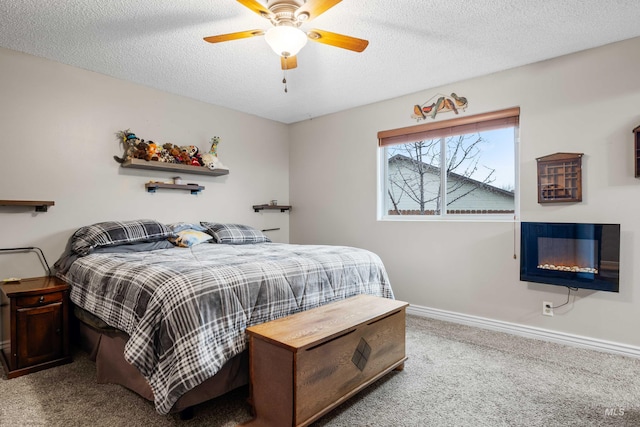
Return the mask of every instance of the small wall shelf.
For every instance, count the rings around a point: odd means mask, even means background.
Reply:
[[[149,193],[155,193],[158,188],[174,189],[183,190],[187,190],[191,192],[191,194],[197,194],[206,188],[197,184],[175,184],[159,183],[151,182],[145,184],[145,187]]]
[[[537,159],[538,185],[538,203],[571,202],[582,202],[582,196],[581,161],[583,153],[556,153],[538,158]]]
[[[253,205],[253,208],[255,212],[259,212],[261,210],[272,210],[279,209],[282,213],[291,209],[291,206],[287,205],[278,205],[262,204],[260,205]]]
[[[35,201],[13,200],[0,200],[0,206],[22,206],[35,207],[35,212],[47,212],[49,206],[52,206],[56,203],[53,201]]]
[[[220,176],[229,174],[229,169],[215,169],[211,170],[205,167],[161,162],[155,161],[147,161],[140,159],[130,159],[122,163],[120,167],[127,168],[133,168],[149,170],[158,170],[163,171],[187,173],[214,176]]]

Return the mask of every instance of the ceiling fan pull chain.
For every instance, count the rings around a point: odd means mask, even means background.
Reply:
[[[283,73],[283,78],[282,82],[284,86],[284,92],[287,93],[288,91],[286,77],[286,69]]]

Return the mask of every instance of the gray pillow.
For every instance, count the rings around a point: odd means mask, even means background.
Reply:
[[[175,235],[168,227],[157,221],[153,220],[143,219],[144,220],[122,221],[111,221],[98,223],[80,228],[72,236],[71,250],[79,255],[84,256],[90,253],[97,248],[114,246],[142,242],[151,242],[160,240],[164,240]]]
[[[206,232],[212,235],[217,243],[226,244],[250,244],[272,242],[269,238],[260,231],[249,226],[240,224],[226,224],[205,222],[201,222],[201,225],[206,228]]]

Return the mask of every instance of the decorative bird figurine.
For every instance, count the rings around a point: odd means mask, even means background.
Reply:
[[[447,97],[444,101],[444,106],[450,110],[454,111],[455,114],[458,114],[458,111],[454,102],[454,101],[448,98]]]
[[[432,110],[431,113],[430,117],[433,119],[434,119],[438,111],[443,105],[445,99],[444,97],[440,97],[436,102],[435,105]]]
[[[414,105],[414,115],[417,116],[418,119],[425,119],[426,116],[425,115],[420,105]]]
[[[430,105],[431,106],[426,106],[422,107],[422,111],[426,114],[430,113],[434,107],[435,106],[435,102]]]
[[[467,97],[459,97],[455,94],[457,93],[451,93],[451,97],[454,98],[455,101],[458,107],[462,108],[466,108],[468,102],[466,98]]]

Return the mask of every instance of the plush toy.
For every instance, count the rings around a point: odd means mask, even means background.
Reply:
[[[187,145],[183,146],[180,146],[181,151],[186,152],[189,156],[190,157],[195,157],[197,154],[199,150],[198,147],[197,147],[193,145]]]
[[[226,168],[222,162],[220,161],[218,157],[210,153],[206,153],[202,155],[202,164],[211,170],[223,168],[223,169],[227,169]]]
[[[180,160],[181,152],[178,146],[173,145],[172,148],[169,149],[169,153],[170,155],[173,159],[173,163],[181,163],[181,158]]]
[[[157,145],[152,141],[148,142],[147,150],[147,154],[148,160],[157,161],[159,160],[158,151]]]
[[[202,160],[202,155],[199,151],[199,147],[191,145],[193,146],[190,146],[190,150],[191,160],[192,158],[191,164],[195,166],[204,166],[204,164]]]
[[[116,135],[120,142],[122,143],[124,151],[122,157],[114,156],[114,158],[117,162],[122,163],[126,160],[132,157],[135,150],[136,144],[140,141],[135,134],[128,129],[117,132]]]
[[[148,144],[143,140],[139,140],[139,141],[135,146],[132,157],[135,158],[148,160],[147,156],[148,156],[147,150],[148,146]]]
[[[190,164],[190,157],[187,151],[181,147],[179,147],[179,153],[177,157],[178,157],[179,163],[184,164]]]
[[[169,143],[164,143],[166,144],[163,144],[159,151],[159,160],[160,162],[173,163],[173,159],[170,154],[170,150],[173,144]]]
[[[202,166],[204,166],[212,170],[215,169],[215,165],[214,161],[218,158],[210,153],[206,153],[201,156]]]
[[[217,156],[217,147],[220,141],[220,137],[216,136],[215,135],[212,139],[211,137],[211,146],[210,153],[214,155],[215,156]]]
[[[220,138],[218,136],[214,136],[211,140],[211,148],[209,152],[202,155],[201,158],[201,163],[205,166],[211,170],[223,168],[223,169],[227,169],[224,165],[220,160],[217,155],[217,147],[220,142]]]

